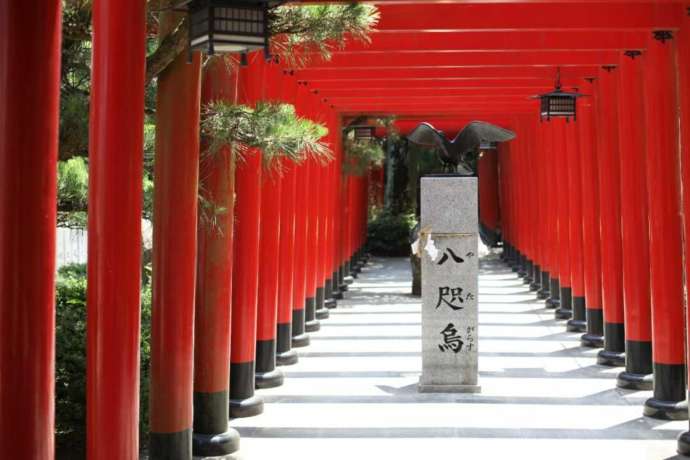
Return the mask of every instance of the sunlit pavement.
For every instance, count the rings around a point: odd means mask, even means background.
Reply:
[[[311,334],[312,346],[301,350],[299,364],[283,369],[287,379],[282,387],[258,392],[266,401],[264,415],[230,422],[242,434],[241,451],[231,458],[250,460],[421,459],[632,459],[664,459],[675,456],[676,435],[687,428],[687,422],[661,422],[643,417],[641,404],[652,393],[619,390],[615,386],[615,374],[620,371],[595,364],[596,351],[579,347],[579,334],[565,332],[564,323],[553,320],[553,311],[546,310],[515,274],[490,255],[481,260],[479,334],[481,394],[417,394],[416,387],[421,367],[421,330],[420,299],[410,296],[411,276],[408,259],[372,259],[318,333]]]

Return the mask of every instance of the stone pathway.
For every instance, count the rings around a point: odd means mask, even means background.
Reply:
[[[287,380],[282,387],[258,392],[266,399],[265,413],[257,417],[230,422],[242,434],[241,451],[231,458],[246,460],[312,460],[503,459],[667,459],[675,456],[675,436],[687,427],[687,422],[660,422],[642,417],[641,404],[652,392],[632,392],[615,389],[616,370],[595,364],[596,351],[579,347],[579,334],[567,333],[562,322],[553,320],[553,312],[544,308],[509,269],[491,255],[481,261],[479,334],[481,395],[417,394],[416,385],[421,367],[421,333],[420,300],[409,295],[411,282],[408,260],[374,258],[317,333],[312,334],[312,345],[300,351],[300,363],[283,369]]]

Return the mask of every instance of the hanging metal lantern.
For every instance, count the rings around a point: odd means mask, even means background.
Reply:
[[[355,140],[362,141],[368,141],[372,140],[375,136],[375,127],[369,126],[355,126],[353,128]]]
[[[218,53],[245,53],[258,49],[264,49],[266,54],[269,55],[269,40],[270,34],[268,21],[269,9],[279,2],[273,2],[250,0],[186,0],[177,6],[182,7],[188,12],[189,24],[189,42],[190,50],[198,50],[211,55]]]
[[[557,75],[555,89],[551,92],[534,96],[540,100],[540,116],[541,120],[551,121],[549,120],[558,117],[565,118],[568,122],[571,118],[576,121],[577,109],[577,99],[583,95],[576,92],[566,92],[561,89],[560,74],[560,69],[557,69]]]

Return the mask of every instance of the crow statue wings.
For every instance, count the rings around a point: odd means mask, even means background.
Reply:
[[[466,125],[451,142],[444,134],[427,123],[421,123],[408,135],[408,140],[413,143],[430,147],[436,147],[438,154],[446,172],[457,172],[464,175],[472,175],[473,173],[470,161],[477,155],[482,142],[502,142],[509,141],[515,138],[515,133],[486,122],[474,121]]]

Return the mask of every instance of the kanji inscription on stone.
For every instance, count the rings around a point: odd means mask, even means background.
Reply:
[[[421,179],[421,228],[427,230],[421,235],[422,283],[422,373],[419,385],[420,392],[478,392],[478,314],[478,231],[477,178],[461,176],[428,176]]]

